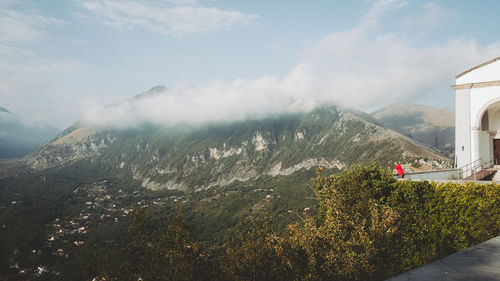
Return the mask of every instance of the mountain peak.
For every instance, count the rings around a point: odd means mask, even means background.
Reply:
[[[372,113],[371,115],[388,127],[414,139],[423,144],[435,149],[448,156],[453,158],[454,152],[454,131],[455,117],[453,113],[430,106],[412,104],[398,103],[386,107]]]
[[[159,86],[156,86],[147,91],[135,96],[136,99],[141,98],[150,97],[158,95],[166,91],[168,88],[162,85],[157,85]]]
[[[0,112],[11,113],[10,111],[2,107],[0,107]]]
[[[168,88],[162,85],[158,85],[154,87],[149,90],[148,92],[162,92],[166,90]]]

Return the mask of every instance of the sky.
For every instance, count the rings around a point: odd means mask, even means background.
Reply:
[[[306,111],[325,104],[334,104],[369,112],[396,102],[405,102],[430,105],[450,111],[454,111],[454,77],[467,69],[500,55],[500,23],[497,19],[500,2],[495,0],[473,1],[444,0],[440,1],[379,0],[323,1],[277,0],[273,1],[175,0],[128,1],[124,0],[54,0],[48,1],[0,0],[0,105],[31,123],[44,122],[63,129],[80,120],[99,125],[128,127],[145,121],[167,125],[182,123],[198,123],[262,118],[273,114]],[[152,95],[139,99],[133,97],[160,84],[168,88],[160,95]]]

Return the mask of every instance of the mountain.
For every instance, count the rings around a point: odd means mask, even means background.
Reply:
[[[242,182],[262,176],[290,175],[299,170],[320,166],[337,171],[354,164],[364,164],[375,163],[390,167],[395,160],[405,164],[409,167],[450,167],[450,159],[444,157],[411,139],[382,125],[370,115],[334,106],[326,106],[307,113],[286,114],[261,120],[252,120],[193,126],[162,127],[150,125],[129,129],[101,129],[89,126],[79,122],[66,130],[53,140],[39,147],[27,156],[27,166],[34,170],[41,170],[53,167],[62,167],[76,163],[82,162],[105,169],[112,175],[121,175],[133,178],[144,187],[154,190],[167,189],[190,191],[206,189],[217,185],[222,186],[238,181]]]
[[[394,160],[406,164],[406,168],[442,168],[451,166],[450,159],[383,125],[369,114],[333,106],[324,106],[310,112],[280,115],[264,119],[191,126],[164,127],[148,125],[126,129],[98,128],[78,122],[61,133],[51,141],[37,147],[23,159],[27,169],[11,167],[22,163],[9,161],[3,164],[13,169],[2,174],[2,161],[0,161],[0,228],[1,238],[0,275],[17,281],[21,271],[35,274],[42,268],[51,273],[47,279],[57,280],[56,275],[64,276],[63,280],[90,280],[98,274],[81,267],[81,261],[96,259],[100,263],[96,250],[103,249],[111,262],[119,259],[119,252],[131,237],[129,232],[134,208],[149,206],[152,226],[165,225],[166,220],[180,206],[194,238],[215,251],[238,235],[241,223],[250,219],[274,217],[272,225],[278,232],[284,230],[288,225],[318,213],[318,200],[309,180],[316,175],[314,169],[319,165],[325,167],[325,173],[334,173],[353,164],[376,164],[392,168]]]
[[[12,113],[8,110],[0,106],[0,158],[9,158],[22,157],[29,153],[35,146],[55,136],[60,130],[49,125],[43,124],[28,124],[22,121],[20,117]]]
[[[403,134],[429,147],[437,150],[449,157],[453,157],[454,153],[455,137],[455,118],[454,113],[439,109],[430,106],[411,104],[397,103],[374,112],[371,115],[386,126]]]
[[[153,97],[159,95],[164,94],[167,89],[168,91],[168,88],[162,85],[158,85],[145,92],[142,93],[135,96],[134,99],[140,99],[149,97]]]

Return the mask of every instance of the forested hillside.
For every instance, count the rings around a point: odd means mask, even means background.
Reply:
[[[471,184],[439,184],[422,181],[395,181],[390,171],[370,166],[354,166],[347,170],[331,176],[320,168],[309,193],[300,194],[301,190],[307,190],[307,185],[299,189],[293,189],[294,181],[275,182],[273,188],[264,181],[237,184],[229,187],[200,192],[190,196],[178,191],[153,191],[146,193],[119,188],[124,184],[114,179],[91,186],[80,185],[73,191],[65,192],[63,188],[55,192],[54,186],[62,186],[64,178],[39,178],[50,194],[34,189],[29,190],[32,197],[15,203],[2,201],[2,206],[13,204],[2,214],[3,227],[0,232],[2,236],[2,275],[14,279],[30,276],[58,280],[86,280],[94,278],[126,280],[273,280],[381,280],[398,273],[466,248],[500,234],[500,212],[497,205],[500,200],[500,186]],[[15,191],[3,187],[2,198],[16,196]],[[2,187],[9,186],[9,182],[2,181]],[[50,224],[39,223],[50,219]]]

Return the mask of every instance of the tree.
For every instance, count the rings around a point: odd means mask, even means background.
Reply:
[[[304,276],[303,280],[349,280],[382,279],[387,276],[389,261],[397,249],[391,246],[398,228],[399,220],[397,213],[383,203],[393,187],[394,180],[388,171],[381,170],[373,166],[365,167],[355,166],[335,176],[327,177],[323,176],[322,169],[318,168],[315,188],[320,201],[320,212],[317,217],[308,219],[289,227],[290,233],[289,240],[292,248],[306,253],[307,259],[308,273]]]
[[[248,218],[240,224],[237,237],[225,246],[226,250],[225,255],[222,260],[222,266],[229,280],[294,280],[303,275],[305,267],[305,258],[300,262],[301,252],[296,252],[291,248],[286,236],[276,234],[271,228],[273,217],[263,221],[255,218]]]
[[[124,262],[121,267],[121,271],[118,275],[118,280],[138,280],[139,277],[145,280],[209,280],[212,272],[207,260],[198,243],[195,243],[190,240],[190,234],[184,222],[182,210],[179,206],[177,211],[169,221],[169,223],[161,226],[157,230],[152,229],[148,209],[145,207],[133,209],[132,218],[132,222],[129,230],[133,237],[132,241],[127,244],[123,249]]]

